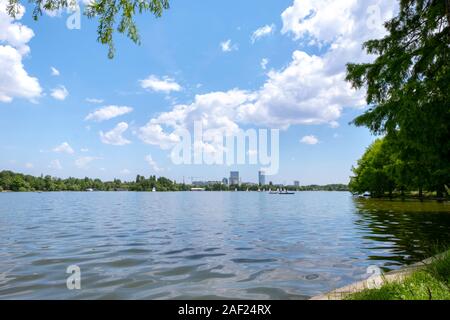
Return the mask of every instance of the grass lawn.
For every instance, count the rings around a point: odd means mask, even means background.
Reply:
[[[400,282],[392,282],[384,284],[381,288],[375,289],[367,289],[358,293],[354,293],[346,297],[347,300],[450,300],[450,250],[435,259],[429,264],[414,272],[409,276]]]

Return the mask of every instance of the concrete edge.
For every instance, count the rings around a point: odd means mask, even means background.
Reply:
[[[413,272],[419,269],[424,267],[444,254],[444,253],[428,258],[424,260],[402,268],[398,270],[391,271],[385,274],[373,276],[365,280],[359,281],[343,287],[334,290],[325,294],[318,295],[311,298],[308,300],[342,300],[348,295],[353,293],[360,292],[366,289],[371,289],[380,288],[383,284],[391,282],[397,282],[402,280]]]

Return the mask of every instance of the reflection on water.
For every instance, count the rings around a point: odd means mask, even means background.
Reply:
[[[395,269],[404,264],[422,259],[437,242],[443,245],[450,243],[450,209],[448,204],[353,199],[348,193],[306,192],[290,196],[271,195],[264,193],[125,193],[0,193],[0,298],[61,299],[167,299],[196,298],[301,299],[336,288],[366,277],[366,268],[374,264],[387,269]],[[67,290],[65,268],[74,264],[81,268],[81,290]]]
[[[371,230],[370,234],[364,235],[362,239],[371,240],[367,250],[374,250],[374,254],[370,255],[368,259],[377,261],[390,260],[384,264],[384,269],[389,270],[393,266],[400,266],[421,260],[431,255],[441,248],[447,247],[450,242],[450,205],[446,203],[440,203],[432,201],[421,202],[417,201],[408,201],[365,199],[355,199],[356,210],[362,217],[354,222],[365,232]],[[376,255],[379,249],[388,248],[389,252],[385,255],[381,256]]]

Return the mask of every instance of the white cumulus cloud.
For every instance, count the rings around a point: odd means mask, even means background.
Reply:
[[[60,75],[60,71],[54,67],[53,66],[49,69],[51,69],[51,75],[54,76],[58,76]]]
[[[145,158],[145,160],[148,164],[153,170],[153,171],[158,172],[162,170],[153,159],[151,155],[147,155]]]
[[[96,110],[95,111],[88,114],[85,118],[85,120],[91,120],[99,122],[111,119],[120,116],[124,115],[133,111],[133,108],[127,106],[123,106],[109,105],[110,106],[105,106]]]
[[[22,63],[22,59],[23,57],[17,49],[7,45],[6,46],[0,45],[0,102],[11,102],[14,97],[23,98],[33,101],[37,98],[41,96],[42,91],[37,78],[31,77],[26,72]]]
[[[251,37],[251,42],[254,43],[259,39],[266,36],[270,35],[274,32],[275,28],[275,25],[273,24],[269,25],[266,25],[262,27],[261,27],[254,31]]]
[[[156,145],[163,149],[169,149],[175,144],[180,141],[180,136],[184,130],[192,131],[195,120],[201,122],[204,130],[208,130],[212,134],[220,135],[223,133],[231,133],[236,132],[239,128],[235,121],[239,116],[239,112],[238,108],[251,100],[254,96],[247,92],[235,89],[225,92],[214,92],[200,95],[196,95],[194,102],[187,105],[177,105],[171,111],[162,113],[157,117],[152,119],[144,126],[139,129],[138,135],[141,140],[147,144]]]
[[[51,161],[48,167],[51,169],[57,170],[61,170],[62,168],[62,166],[59,160],[57,159]]]
[[[53,151],[58,153],[62,153],[73,154],[74,152],[73,148],[67,142],[63,142],[62,144],[54,148]]]
[[[88,103],[99,104],[103,103],[104,101],[103,99],[93,98],[86,98],[86,100]]]
[[[294,0],[293,4],[282,13],[283,26],[281,31],[285,34],[291,34],[295,39],[312,46],[320,47],[326,45],[330,47],[323,56],[324,61],[327,66],[328,72],[344,71],[347,62],[366,62],[372,60],[362,49],[362,44],[369,39],[380,38],[386,34],[383,23],[392,17],[398,9],[398,1],[390,1],[368,0],[364,1],[350,0]]]
[[[75,166],[81,169],[83,169],[88,168],[89,164],[95,160],[96,160],[100,159],[98,157],[88,156],[83,156],[85,157],[81,157],[75,160]]]
[[[266,70],[267,66],[267,65],[269,62],[270,61],[266,58],[263,58],[260,63],[262,69],[265,70]]]
[[[304,144],[313,145],[315,145],[319,143],[318,137],[317,139],[314,135],[309,135],[301,138],[300,142]]]
[[[233,44],[231,41],[231,38],[220,43],[221,50],[224,52],[238,51],[238,48],[237,44]]]
[[[322,124],[336,121],[341,115],[344,106],[363,106],[365,103],[363,94],[352,89],[349,83],[345,82],[345,72],[329,73],[323,59],[320,57],[296,50],[292,56],[292,60],[288,66],[278,71],[271,70],[268,74],[268,78],[264,84],[257,93],[257,98],[253,105],[240,107],[244,121],[286,128],[291,125],[306,124]]]
[[[51,95],[52,97],[57,100],[65,100],[66,98],[69,94],[68,90],[62,85],[61,85],[57,87],[53,89],[52,88]]]
[[[9,16],[6,9],[8,2],[7,0],[0,0],[0,94],[0,102],[10,102],[15,98],[23,98],[33,102],[42,95],[42,89],[37,78],[29,75],[25,69],[22,60],[30,51],[28,43],[34,35],[33,30],[19,22],[22,18],[25,12],[25,7],[19,4],[19,11],[14,19]]]
[[[161,125],[157,123],[157,120],[154,121],[151,121],[144,126],[140,128],[138,135],[141,140],[145,143],[152,145],[156,145],[165,150],[170,148],[180,140],[179,136],[175,133],[165,133]]]
[[[100,138],[103,143],[112,145],[121,146],[131,143],[130,141],[123,137],[123,133],[128,129],[128,124],[124,122],[119,122],[116,127],[109,131],[104,133],[100,130]]]
[[[173,79],[167,76],[160,78],[155,75],[151,75],[146,78],[142,80],[139,80],[141,87],[147,90],[152,91],[160,92],[169,93],[173,91],[177,92],[182,90],[182,87]]]

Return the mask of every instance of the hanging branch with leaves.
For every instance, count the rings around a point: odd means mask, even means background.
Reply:
[[[98,19],[97,38],[99,42],[108,46],[108,57],[113,59],[115,52],[113,37],[114,32],[118,32],[124,34],[136,44],[140,44],[140,39],[138,30],[134,18],[136,14],[141,14],[145,12],[150,12],[156,17],[161,17],[164,10],[169,8],[169,0],[94,0],[87,4],[84,11],[84,15],[91,19]],[[44,11],[58,11],[67,8],[73,8],[77,6],[77,0],[29,0],[35,5],[32,14],[34,20],[38,20]],[[14,18],[19,14],[21,4],[19,0],[8,0],[7,11],[10,16]]]

